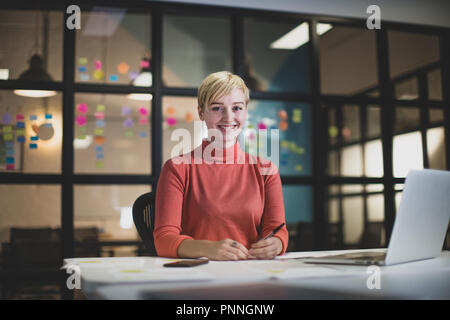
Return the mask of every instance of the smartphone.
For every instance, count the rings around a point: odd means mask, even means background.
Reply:
[[[204,264],[206,264],[210,261],[206,259],[201,259],[199,260],[186,260],[168,263],[167,263],[162,266],[167,267],[192,267]]]

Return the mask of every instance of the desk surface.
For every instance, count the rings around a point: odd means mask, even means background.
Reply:
[[[303,263],[300,258],[338,253],[344,251],[322,251],[289,253],[275,260],[223,262],[212,261],[208,264],[192,268],[163,268],[163,264],[176,259],[153,257],[116,258],[88,258],[66,259],[65,266],[74,265],[78,266],[81,274],[81,288],[88,299],[265,299],[431,299],[450,299],[450,251],[444,251],[438,258],[384,267],[379,267],[380,288],[369,289],[368,280],[373,288],[375,272],[363,266],[314,265]],[[352,250],[347,252],[360,252],[366,250]]]

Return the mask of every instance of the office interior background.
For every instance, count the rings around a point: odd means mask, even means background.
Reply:
[[[211,72],[229,70],[243,77],[252,92],[243,146],[250,149],[258,143],[253,129],[280,129],[279,169],[282,180],[291,251],[387,247],[408,170],[426,168],[450,170],[450,46],[449,27],[384,21],[382,8],[381,30],[368,30],[364,18],[282,11],[147,1],[115,2],[99,1],[81,2],[81,30],[71,30],[66,27],[68,5],[51,2],[1,3],[0,16],[0,204],[1,280],[2,298],[60,297],[58,268],[66,257],[103,256],[133,256],[146,254],[133,223],[131,207],[139,195],[156,189],[159,174],[177,141],[171,141],[171,133],[178,128],[186,128],[193,136],[192,147],[199,145],[204,131],[194,130],[194,121],[198,120],[196,94],[202,79]],[[444,248],[450,248],[448,232]]]

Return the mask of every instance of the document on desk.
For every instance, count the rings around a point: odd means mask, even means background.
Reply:
[[[243,261],[217,262],[212,261],[207,271],[217,279],[226,278],[230,277],[234,279],[239,278],[256,280],[263,279],[288,279],[309,278],[346,275],[347,272],[342,268],[330,266],[318,266],[302,263],[301,261],[273,260],[245,260]]]

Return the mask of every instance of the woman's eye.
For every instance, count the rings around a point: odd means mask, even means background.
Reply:
[[[221,109],[218,107],[212,107],[212,109],[210,110],[214,111],[218,111]]]
[[[235,106],[234,109],[236,111],[241,111],[243,108],[239,106]]]

